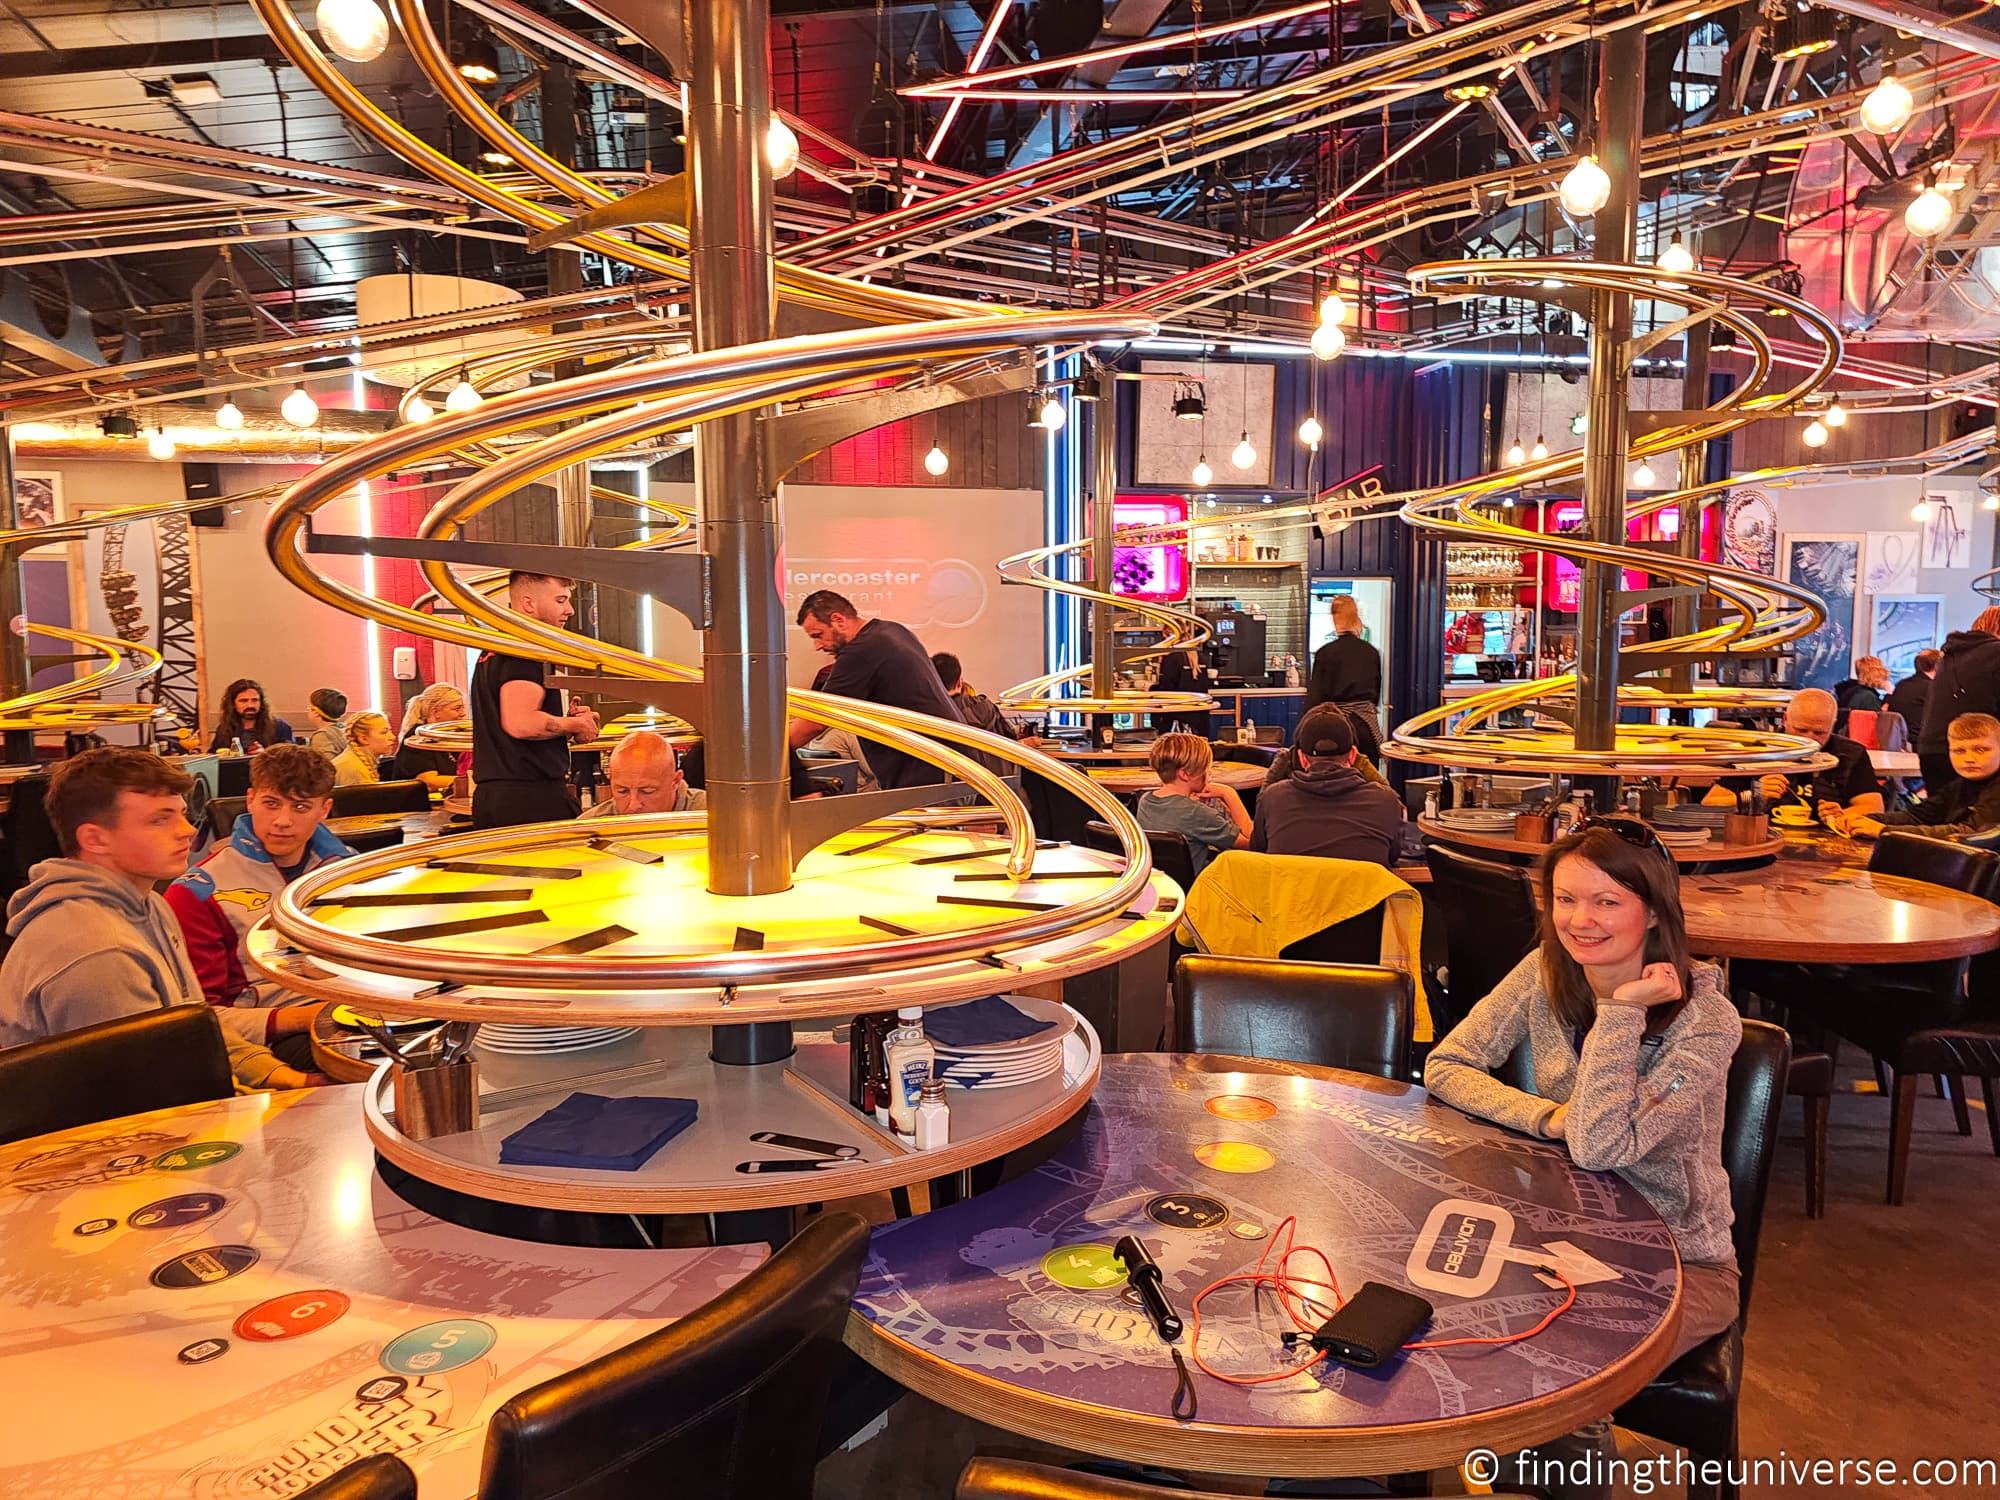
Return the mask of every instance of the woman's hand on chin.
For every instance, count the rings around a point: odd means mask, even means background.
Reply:
[[[1542,1135],[1547,1139],[1561,1140],[1566,1138],[1566,1121],[1569,1108],[1568,1103],[1558,1105],[1541,1127]]]
[[[1671,963],[1653,963],[1645,966],[1640,976],[1617,987],[1610,996],[1601,998],[1599,1003],[1648,1007],[1682,999],[1682,990],[1677,969]]]

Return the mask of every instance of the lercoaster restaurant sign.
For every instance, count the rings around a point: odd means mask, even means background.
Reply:
[[[883,616],[920,631],[926,627],[963,628],[975,624],[986,609],[988,590],[983,571],[962,558],[834,558],[788,559],[784,566],[785,593],[790,614],[810,593],[827,588],[848,597],[863,617]]]

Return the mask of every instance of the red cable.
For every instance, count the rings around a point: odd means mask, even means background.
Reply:
[[[1284,1380],[1309,1371],[1328,1357],[1328,1351],[1317,1351],[1313,1358],[1281,1370],[1248,1376],[1224,1373],[1209,1366],[1200,1354],[1201,1304],[1209,1294],[1229,1285],[1247,1284],[1255,1288],[1269,1287],[1276,1295],[1281,1310],[1301,1332],[1312,1333],[1326,1320],[1308,1321],[1302,1310],[1324,1308],[1325,1304],[1307,1295],[1289,1271],[1293,1255],[1315,1257],[1326,1271],[1325,1284],[1332,1289],[1335,1313],[1345,1301],[1329,1258],[1315,1247],[1295,1245],[1296,1215],[1281,1221],[1250,1271],[1229,1274],[1210,1283],[1195,1294],[1190,1306],[1191,1322],[1190,1351],[1197,1367],[1217,1381],[1240,1386],[1252,1386]],[[1431,1350],[1455,1347],[1510,1345],[1541,1334],[1576,1303],[1577,1287],[1555,1267],[1546,1268],[1567,1289],[1565,1299],[1530,1329],[1515,1334],[1418,1341],[1402,1346],[1407,1350]],[[1279,1250],[1275,1268],[1266,1269],[1272,1250]]]

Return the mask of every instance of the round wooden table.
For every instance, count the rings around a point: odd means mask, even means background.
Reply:
[[[1769,866],[1733,874],[1688,876],[1681,881],[1681,896],[1691,949],[1702,956],[1824,963],[1921,962],[1976,954],[2000,946],[2000,905],[1941,886],[1822,861],[1781,859]]]
[[[1509,854],[1526,858],[1538,858],[1550,847],[1548,843],[1518,839],[1511,830],[1495,831],[1464,829],[1419,815],[1416,826],[1428,837],[1438,842],[1464,848]],[[1779,831],[1774,825],[1769,838],[1754,844],[1730,845],[1713,838],[1697,846],[1669,846],[1669,850],[1678,865],[1709,864],[1770,857],[1780,852],[1785,845]]]
[[[1333,1476],[1403,1472],[1454,1463],[1475,1446],[1507,1451],[1575,1428],[1634,1394],[1665,1364],[1679,1325],[1679,1262],[1670,1233],[1637,1191],[1615,1176],[1576,1170],[1560,1147],[1507,1132],[1430,1101],[1420,1089],[1379,1079],[1247,1060],[1110,1055],[1080,1135],[1037,1169],[980,1197],[877,1229],[846,1333],[850,1348],[906,1387],[959,1411],[1044,1441],[1126,1460],[1253,1476]],[[1563,1300],[1520,1255],[1587,1256],[1607,1275],[1579,1286],[1577,1305],[1534,1339],[1516,1345],[1407,1353],[1372,1373],[1331,1365],[1271,1385],[1232,1386],[1189,1366],[1200,1408],[1191,1422],[1169,1415],[1178,1372],[1108,1251],[1122,1234],[1139,1233],[1163,1271],[1167,1297],[1190,1328],[1193,1293],[1222,1276],[1249,1269],[1290,1214],[1299,1216],[1296,1243],[1324,1249],[1348,1293],[1370,1279],[1420,1291],[1436,1307],[1428,1338],[1526,1331]],[[1201,1356],[1223,1371],[1262,1374],[1288,1362],[1277,1335],[1288,1323],[1242,1288],[1223,1289],[1203,1303]]]
[[[1042,753],[1057,761],[1067,763],[1135,763],[1142,766],[1147,762],[1151,748],[1150,742],[1134,744],[1121,743],[1108,750],[1076,744],[1063,746],[1044,739],[1041,748]]]
[[[1140,795],[1159,788],[1159,777],[1148,766],[1091,768],[1085,773],[1094,781],[1118,795]],[[1213,762],[1209,768],[1208,780],[1241,791],[1262,788],[1267,774],[1267,767],[1243,762]]]
[[[7,1392],[0,1495],[70,1495],[99,1482],[144,1499],[292,1494],[371,1451],[396,1452],[416,1470],[425,1496],[473,1494],[489,1415],[507,1397],[629,1343],[702,1306],[760,1263],[763,1247],[598,1251],[504,1239],[447,1225],[407,1205],[377,1179],[355,1089],[256,1095],[140,1115],[0,1147],[0,1388]]]
[[[358,814],[328,818],[325,825],[335,836],[345,840],[377,838],[394,833],[399,843],[439,836],[449,827],[454,815],[439,808],[421,812],[414,811]]]

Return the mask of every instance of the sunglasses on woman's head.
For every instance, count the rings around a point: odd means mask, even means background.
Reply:
[[[1578,833],[1599,828],[1607,830],[1632,847],[1654,851],[1663,856],[1672,864],[1672,855],[1668,848],[1649,825],[1634,817],[1605,815],[1584,820],[1577,829]]]

